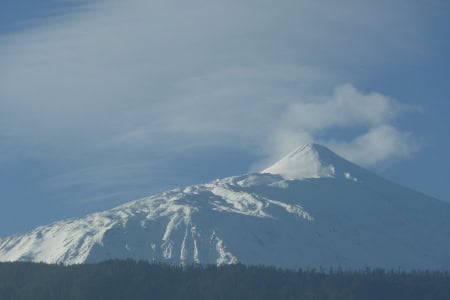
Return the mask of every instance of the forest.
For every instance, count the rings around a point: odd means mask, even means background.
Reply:
[[[357,271],[332,270],[286,270],[262,266],[246,266],[240,264],[220,267],[199,265],[179,266],[130,260],[113,260],[100,263],[75,265],[69,266],[22,262],[0,263],[0,300],[32,299],[36,300],[67,299],[106,299],[235,299],[338,299],[394,299],[398,300],[405,299],[450,299],[450,276],[448,272],[413,271],[407,272],[396,270],[369,269]]]

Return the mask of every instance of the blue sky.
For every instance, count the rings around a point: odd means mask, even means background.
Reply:
[[[387,178],[445,201],[450,201],[450,186],[448,181],[450,144],[450,2],[441,0],[423,1],[311,1],[256,1],[106,0],[102,1],[52,0],[5,0],[0,13],[0,237],[64,218],[79,216],[176,186],[198,183],[221,177],[260,170],[301,144],[313,141],[324,144],[343,156],[368,168]]]

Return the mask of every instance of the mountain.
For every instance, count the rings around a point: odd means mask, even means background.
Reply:
[[[323,146],[310,144],[297,149],[261,173],[241,175],[173,190],[122,205],[110,210],[37,228],[28,233],[0,239],[0,261],[30,261],[71,264],[96,262],[114,258],[130,258],[179,264],[201,263],[222,265],[240,262],[255,265],[268,265],[294,269],[298,268],[339,267],[351,269],[370,267],[417,269],[450,270],[450,204],[427,196],[386,180],[342,158]]]

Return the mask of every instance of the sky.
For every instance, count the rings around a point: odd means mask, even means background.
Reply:
[[[179,186],[200,183],[224,177],[262,170],[302,144],[313,142],[322,144],[346,158],[398,183],[445,201],[450,201],[450,129],[450,2],[443,0],[338,1],[294,0],[269,1],[265,0],[193,1],[169,0],[1,0],[0,25],[0,236],[22,232],[57,220],[111,208],[122,203]]]

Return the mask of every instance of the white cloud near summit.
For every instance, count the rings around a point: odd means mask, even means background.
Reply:
[[[390,99],[382,94],[372,93],[364,94],[358,91],[354,86],[348,84],[346,85],[338,86],[334,94],[331,98],[324,101],[301,102],[290,105],[286,116],[289,123],[296,123],[299,128],[312,131],[324,129],[335,126],[345,127],[362,125],[369,126],[389,122],[395,115],[398,110],[395,103]]]
[[[378,91],[361,91],[355,82],[362,71],[388,64],[397,53],[405,52],[405,57],[424,50],[419,42],[420,5],[402,1],[376,3],[372,1],[346,1],[342,7],[334,7],[334,2],[320,4],[315,1],[213,1],[96,1],[77,14],[47,20],[39,27],[0,37],[0,147],[5,155],[74,162],[79,165],[104,164],[136,164],[145,159],[148,164],[152,152],[157,157],[173,149],[209,146],[241,147],[274,160],[302,143],[314,140],[326,144],[350,159],[366,165],[372,165],[394,158],[409,156],[415,143],[413,135],[395,126],[395,122],[409,107]],[[339,135],[332,134],[338,128]]]
[[[386,125],[380,125],[380,126],[372,128],[366,133],[357,137],[349,143],[341,142],[330,142],[329,146],[337,152],[343,155],[352,161],[356,161],[364,165],[372,165],[390,160],[408,157],[419,148],[418,142],[412,137],[411,133],[401,131],[392,126]]]
[[[350,160],[366,166],[370,166],[392,159],[405,158],[412,154],[418,147],[417,143],[410,133],[401,130],[394,127],[390,122],[403,113],[417,110],[417,108],[403,105],[385,95],[377,93],[363,93],[351,85],[347,84],[337,87],[332,95],[318,98],[313,97],[308,100],[301,101],[294,101],[286,106],[286,110],[280,114],[281,118],[269,127],[276,129],[270,131],[266,145],[274,156],[273,160],[298,146],[298,141],[309,142],[313,141],[323,143]],[[327,134],[328,131],[337,129],[342,131],[351,130],[357,130],[358,134],[344,134],[341,140],[331,134]]]

